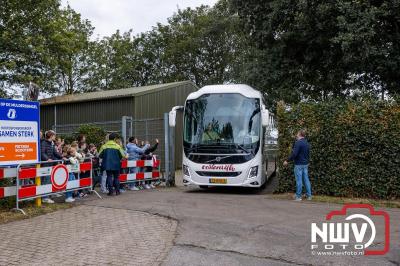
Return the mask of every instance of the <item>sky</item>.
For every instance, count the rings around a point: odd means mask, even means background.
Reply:
[[[93,38],[108,36],[115,33],[118,28],[122,33],[132,29],[134,34],[151,30],[154,25],[158,22],[165,24],[168,17],[172,16],[174,12],[176,12],[178,8],[183,9],[187,7],[196,7],[203,4],[213,6],[218,0],[61,0],[63,6],[70,5],[76,11],[80,13],[84,19],[88,19],[95,28]]]

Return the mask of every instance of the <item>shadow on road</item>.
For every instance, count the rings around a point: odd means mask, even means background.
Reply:
[[[250,195],[254,194],[255,195],[272,194],[277,187],[278,181],[275,172],[269,177],[264,187],[260,188],[252,188],[240,187],[218,186],[212,187],[201,189],[203,188],[195,188],[197,187],[190,188],[185,192],[188,193],[200,193],[231,194]]]

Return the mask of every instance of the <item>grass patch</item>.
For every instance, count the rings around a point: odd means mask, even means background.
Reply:
[[[315,195],[312,199],[313,202],[320,202],[340,204],[350,203],[357,204],[370,204],[376,207],[399,208],[400,208],[400,200],[382,200],[363,198],[351,198],[341,197],[325,196]],[[269,198],[280,199],[292,200],[294,198],[294,194],[292,193],[283,193],[281,194],[273,194],[268,196]]]
[[[20,211],[16,211],[8,209],[0,209],[0,224],[2,224],[14,221],[31,218],[37,216],[53,212],[58,210],[70,208],[75,205],[67,203],[44,204],[42,204],[42,207],[38,207],[34,206],[34,203],[26,203],[28,204],[24,204],[19,208],[21,208],[25,211],[26,215],[23,215]]]

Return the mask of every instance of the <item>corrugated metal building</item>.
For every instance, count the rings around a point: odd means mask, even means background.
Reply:
[[[173,106],[179,105],[183,105],[187,96],[198,89],[195,84],[189,81],[184,81],[165,84],[159,84],[155,85],[122,89],[93,92],[59,96],[40,100],[41,126],[43,130],[58,128],[63,125],[78,124],[87,124],[99,122],[117,121],[121,121],[122,116],[131,116],[134,120],[152,119],[156,118],[159,119],[163,118],[163,114],[170,111]],[[175,161],[177,166],[180,164],[182,150],[181,146],[182,130],[182,124],[178,123],[176,129]],[[161,142],[165,141],[160,137]],[[139,129],[135,129],[135,133]]]
[[[173,106],[179,105],[183,105],[186,98],[190,93],[198,89],[195,84],[189,81],[171,83],[122,89],[93,92],[59,96],[40,100],[41,108],[41,127],[44,129],[50,129],[55,125],[98,122],[117,120],[124,116],[131,116],[135,119],[162,118],[164,113],[170,111]]]

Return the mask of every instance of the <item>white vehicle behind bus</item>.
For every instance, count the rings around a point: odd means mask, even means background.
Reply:
[[[169,114],[169,123],[171,127],[175,127],[176,111],[183,108],[183,181],[184,185],[196,185],[201,187],[216,186],[226,186],[259,187],[264,185],[268,174],[266,168],[266,155],[264,150],[266,131],[267,127],[273,123],[265,104],[261,93],[247,85],[210,85],[190,94],[187,98],[184,107],[180,106],[174,107]]]

